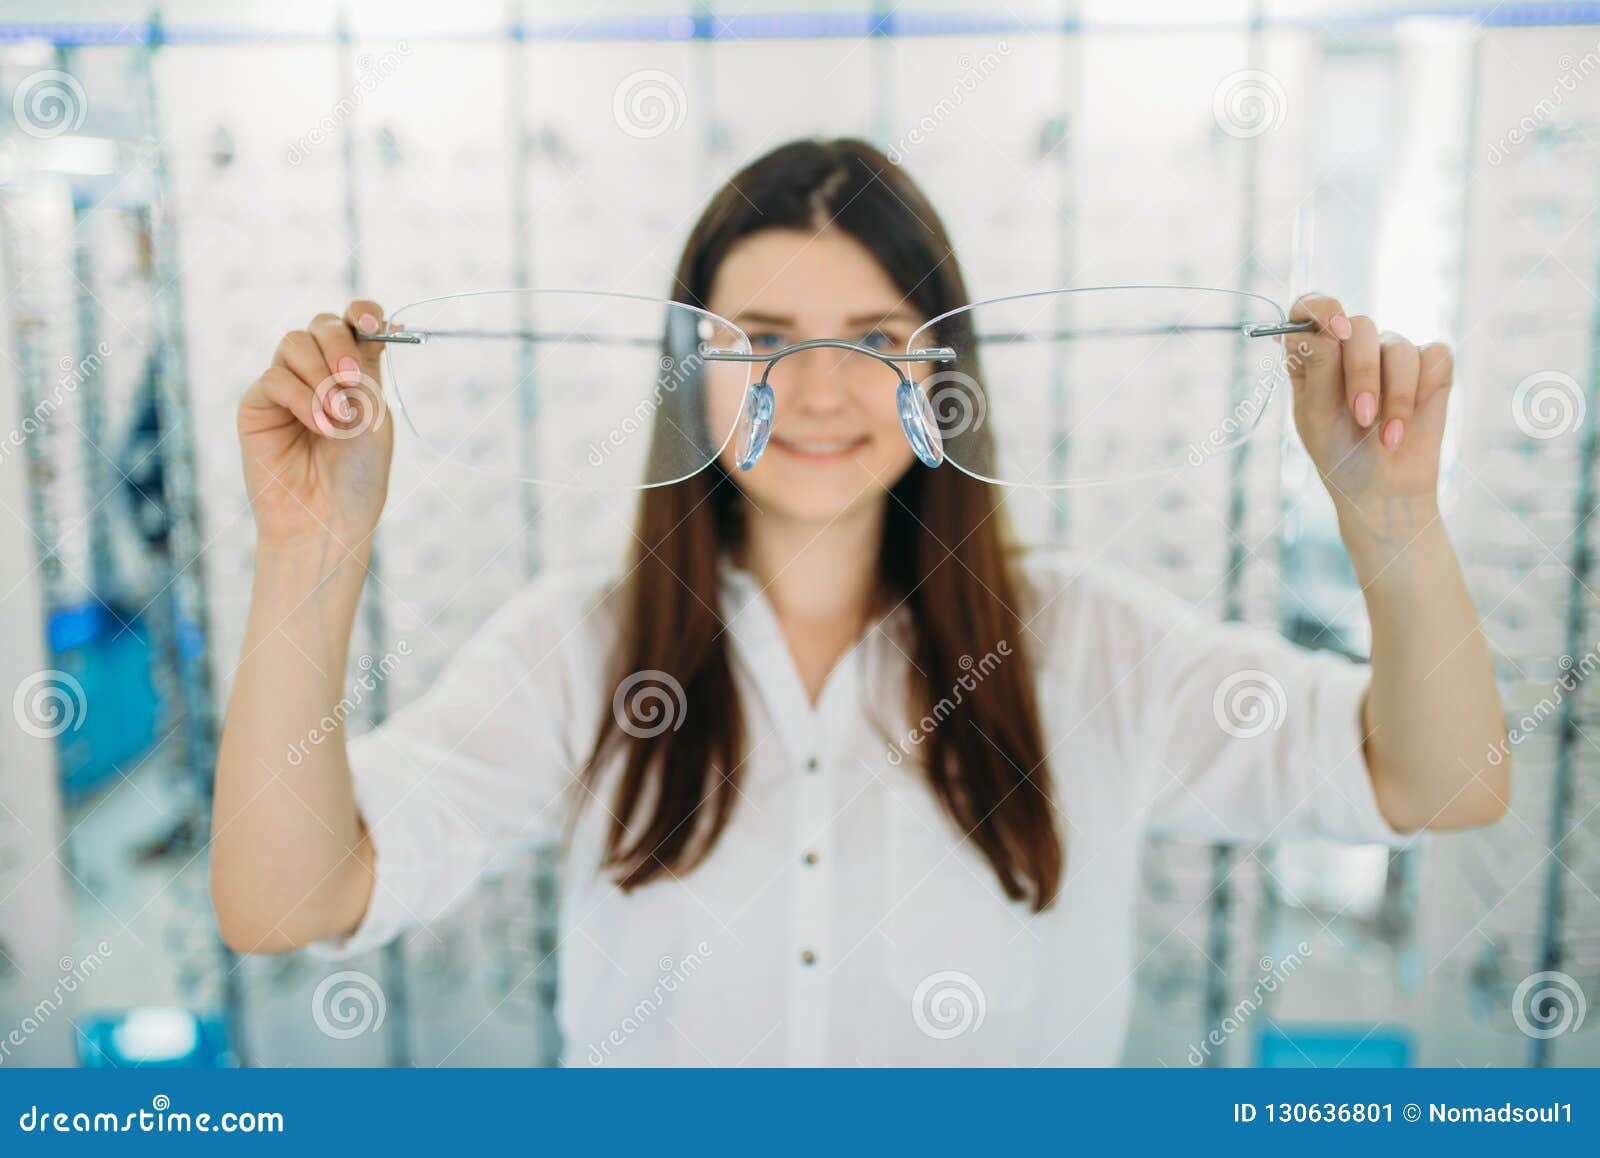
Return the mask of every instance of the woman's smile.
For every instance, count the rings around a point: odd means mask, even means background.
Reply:
[[[838,463],[853,458],[869,440],[865,435],[829,438],[787,438],[774,432],[770,444],[798,460],[819,464]]]

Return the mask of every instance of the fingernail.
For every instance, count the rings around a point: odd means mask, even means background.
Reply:
[[[1401,444],[1404,434],[1404,421],[1400,419],[1392,419],[1383,427],[1381,436],[1383,443],[1388,450],[1393,451],[1397,450]]]
[[[350,355],[343,355],[338,361],[337,365],[338,373],[347,380],[359,380],[359,364],[356,358]]]
[[[376,331],[379,325],[379,319],[370,313],[364,313],[358,319],[358,326],[361,331],[370,333]]]
[[[1354,404],[1354,415],[1361,427],[1366,428],[1370,427],[1376,417],[1378,405],[1378,401],[1375,395],[1369,392],[1362,392],[1357,397]]]
[[[1353,332],[1349,319],[1344,314],[1336,314],[1329,321],[1328,329],[1341,341],[1350,339]]]

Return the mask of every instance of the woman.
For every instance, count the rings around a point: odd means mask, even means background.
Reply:
[[[1241,840],[1311,833],[1399,845],[1411,832],[1480,826],[1502,815],[1509,792],[1501,708],[1475,613],[1434,501],[1451,366],[1445,346],[1417,347],[1313,295],[1293,307],[1318,328],[1289,340],[1296,424],[1332,496],[1372,621],[1372,666],[1295,649],[1270,632],[1208,623],[1153,585],[1085,558],[1025,559],[1009,550],[996,490],[956,470],[915,464],[889,390],[846,389],[838,349],[807,349],[772,367],[778,411],[768,452],[747,472],[724,456],[685,482],[643,492],[630,563],[620,578],[550,573],[514,597],[459,653],[429,693],[368,736],[303,742],[342,697],[351,627],[388,478],[393,422],[355,438],[331,438],[354,390],[376,380],[380,307],[363,301],[288,335],[239,408],[239,430],[259,541],[247,639],[222,738],[215,806],[213,890],[224,939],[239,952],[357,953],[447,913],[495,861],[539,840],[564,840],[560,1015],[571,1064],[1109,1064],[1117,1060],[1129,1011],[1140,836],[1154,828]],[[939,216],[905,175],[868,144],[843,140],[787,144],[747,166],[709,205],[687,243],[672,296],[740,323],[759,352],[822,336],[900,348],[916,326],[968,300]],[[1278,689],[1272,727],[1233,727],[1216,706],[1244,678]],[[728,430],[740,395],[711,389],[707,407]]]

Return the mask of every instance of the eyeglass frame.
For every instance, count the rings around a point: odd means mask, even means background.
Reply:
[[[774,365],[783,358],[808,349],[835,348],[868,355],[894,371],[898,379],[896,404],[904,435],[920,462],[935,469],[945,460],[937,419],[927,397],[897,363],[941,363],[957,361],[957,351],[943,346],[892,354],[840,339],[808,339],[768,353],[741,353],[729,350],[700,351],[701,360],[765,365],[758,380],[747,385],[735,461],[742,472],[754,468],[770,439],[776,400],[767,379]],[[984,299],[950,310],[923,324],[918,331],[927,330],[948,317],[994,303],[1055,294],[1124,289],[1164,289],[1230,293],[1272,302],[1256,293],[1212,287],[1168,285],[1121,285],[1117,286],[1066,287]],[[1161,327],[1159,332],[1236,332],[1248,338],[1278,336],[1315,330],[1315,319],[1274,323],[1246,323],[1235,326],[1208,325]],[[479,336],[537,341],[541,334],[517,331],[478,335],[448,331],[400,331],[379,334],[357,333],[358,340],[395,344],[424,345],[430,336]],[[612,296],[693,307],[688,304],[627,294],[606,294]],[[600,291],[560,290],[477,291],[596,294]],[[1075,336],[1066,332],[1051,335],[1056,341]],[[749,339],[736,324],[722,317],[725,322]]]

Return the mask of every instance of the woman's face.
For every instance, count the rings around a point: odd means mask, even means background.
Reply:
[[[863,504],[878,503],[915,460],[897,417],[897,372],[875,358],[857,352],[825,347],[795,353],[779,360],[766,376],[776,401],[771,438],[759,462],[749,471],[737,470],[737,431],[720,453],[721,463],[759,511],[812,521],[830,521]],[[813,338],[839,339],[898,354],[923,321],[866,247],[836,227],[814,232],[774,228],[747,236],[732,247],[715,276],[706,308],[738,325],[749,336],[753,352],[761,354]],[[707,373],[710,428],[719,434],[736,428],[747,382],[742,365],[721,363]],[[748,380],[757,381],[764,364],[752,363]]]

